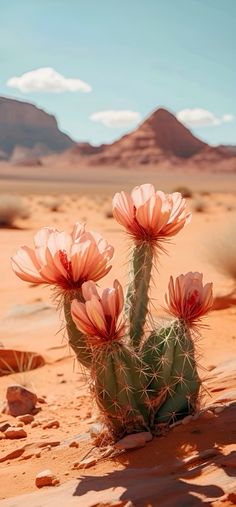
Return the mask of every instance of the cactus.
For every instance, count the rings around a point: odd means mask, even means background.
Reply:
[[[109,271],[113,249],[99,236],[93,233],[86,233],[84,227],[76,224],[71,235],[50,229],[40,231],[35,240],[35,251],[23,246],[13,259],[13,269],[21,279],[38,283],[50,283],[59,286],[63,304],[69,342],[75,353],[79,362],[87,371],[91,389],[102,417],[115,440],[127,433],[149,430],[154,434],[158,433],[160,424],[168,426],[175,421],[195,412],[201,383],[197,371],[193,330],[201,317],[210,310],[213,302],[212,284],[203,285],[202,274],[192,272],[177,277],[176,282],[171,276],[166,297],[167,311],[175,318],[158,328],[149,316],[150,281],[153,267],[158,260],[160,252],[165,251],[164,244],[187,224],[190,218],[185,209],[185,201],[178,192],[167,196],[162,192],[156,192],[152,185],[147,184],[135,188],[130,195],[122,192],[113,198],[113,215],[133,239],[132,268],[124,308],[123,289],[116,279],[112,288],[103,290],[102,295],[98,292],[96,282]]]

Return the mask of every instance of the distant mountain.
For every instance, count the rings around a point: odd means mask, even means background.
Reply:
[[[61,152],[73,146],[74,142],[69,136],[60,131],[55,117],[38,108],[34,105],[26,102],[22,102],[18,100],[0,97],[0,159],[11,158],[16,146],[19,151],[19,147],[28,149],[27,153],[29,157],[34,156],[35,150],[38,156],[44,156],[46,153]],[[31,154],[30,150],[34,152]],[[15,152],[14,157],[15,160]]]
[[[97,154],[91,152],[86,155],[89,155],[88,160],[91,164],[98,165],[108,165],[115,164],[127,166],[137,164],[153,164],[167,160],[181,159],[185,160],[199,153],[208,145],[194,136],[190,131],[177,120],[175,116],[166,110],[161,108],[152,113],[137,129],[109,145],[103,145],[97,148]],[[83,156],[82,152],[78,149],[78,155]],[[72,154],[74,147],[68,151]]]

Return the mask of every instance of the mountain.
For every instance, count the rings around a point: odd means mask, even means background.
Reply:
[[[95,164],[113,164],[115,163],[127,166],[135,164],[151,164],[161,162],[167,159],[173,162],[176,159],[187,159],[199,153],[208,145],[194,136],[190,131],[177,120],[175,116],[166,110],[161,108],[152,113],[136,130],[124,136],[120,139],[109,145],[103,145],[100,149],[100,153],[89,157],[90,163]]]
[[[49,114],[32,104],[9,98],[0,97],[0,159],[11,158],[15,148],[19,147],[28,149],[28,156],[33,157],[36,151],[38,156],[43,156],[47,153],[57,152],[61,152],[73,146],[74,142],[69,136],[60,131],[55,117]],[[33,150],[32,155],[30,150]]]

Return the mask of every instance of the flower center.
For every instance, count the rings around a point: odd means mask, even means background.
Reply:
[[[72,278],[72,268],[71,261],[68,260],[67,254],[65,250],[59,250],[59,255],[60,261],[65,270],[67,271],[69,278]]]

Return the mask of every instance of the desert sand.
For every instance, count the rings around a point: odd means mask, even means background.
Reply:
[[[68,346],[62,322],[54,307],[51,289],[28,285],[17,278],[11,270],[9,259],[21,244],[31,245],[34,233],[42,226],[50,225],[70,231],[75,221],[86,221],[89,228],[100,232],[116,248],[112,271],[100,283],[101,287],[110,286],[115,276],[126,286],[129,242],[115,220],[110,216],[112,194],[124,188],[129,189],[136,184],[149,181],[165,191],[172,191],[185,183],[194,193],[188,201],[189,208],[193,210],[192,223],[181,232],[168,247],[168,255],[161,256],[158,268],[160,274],[151,294],[155,308],[155,315],[161,319],[166,317],[163,307],[169,276],[196,270],[203,272],[205,281],[214,281],[214,295],[225,295],[233,289],[233,280],[217,271],[208,258],[210,240],[235,218],[236,177],[207,174],[158,174],[153,171],[99,171],[99,178],[91,168],[82,178],[82,171],[63,180],[63,170],[59,168],[56,181],[46,167],[23,170],[24,179],[16,176],[17,168],[1,164],[0,192],[11,192],[22,195],[30,212],[30,218],[17,220],[14,228],[0,230],[1,249],[0,314],[0,341],[3,349],[23,350],[37,352],[46,363],[37,369],[0,376],[0,401],[4,403],[7,385],[19,382],[35,390],[40,400],[38,413],[34,417],[34,423],[23,426],[28,436],[20,440],[0,439],[0,497],[2,507],[73,505],[85,507],[114,505],[155,506],[167,507],[208,505],[225,507],[236,504],[236,435],[235,431],[236,409],[236,360],[236,306],[232,303],[211,312],[205,321],[206,326],[201,331],[202,337],[197,346],[200,354],[199,370],[204,386],[199,417],[171,429],[168,434],[155,438],[143,448],[106,456],[106,449],[95,449],[88,430],[97,420],[97,412],[83,377]],[[35,485],[36,474],[49,468],[61,482],[58,486],[38,490]],[[95,458],[89,469],[78,469],[78,463],[85,457]],[[0,425],[6,422],[15,423],[15,419],[1,412]],[[204,201],[203,211],[196,212],[196,202],[199,198]],[[58,421],[57,427],[45,428],[52,419]],[[57,211],[52,211],[52,202],[59,204]],[[28,170],[35,173],[29,180]]]

